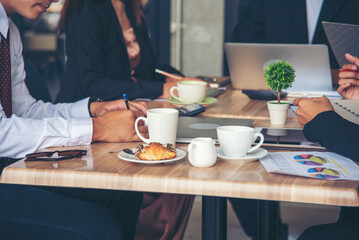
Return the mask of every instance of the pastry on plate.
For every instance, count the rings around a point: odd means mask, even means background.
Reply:
[[[155,161],[168,159],[172,159],[176,157],[176,150],[172,144],[162,144],[155,142],[153,142],[149,144],[142,144],[136,147],[134,151],[134,153],[138,158],[142,160]]]

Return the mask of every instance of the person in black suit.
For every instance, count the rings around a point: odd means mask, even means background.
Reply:
[[[348,121],[337,114],[330,102],[326,97],[308,99],[302,98],[295,99],[293,103],[298,106],[297,114],[299,123],[304,126],[303,131],[304,134],[307,139],[313,142],[319,142],[325,147],[330,150],[338,153],[354,160],[359,160],[359,149],[357,145],[357,141],[359,134],[359,125]],[[359,58],[346,53],[346,59],[352,64],[345,64],[339,75],[339,88],[336,90],[346,99],[359,99],[359,76],[357,70],[359,66]]]
[[[297,115],[299,121],[303,127],[303,133],[307,139],[314,142],[318,142],[329,150],[336,152],[353,160],[359,160],[359,150],[358,146],[359,126],[343,118],[336,113],[328,98],[322,97],[323,98],[305,99],[295,99],[294,104],[298,106]],[[359,208],[342,207],[339,219],[337,223],[314,226],[305,230],[299,238],[300,240],[323,239],[358,239],[359,231]],[[346,54],[347,60],[353,64],[345,64],[342,68],[350,71],[346,72],[340,72],[339,77],[339,87],[337,91],[345,98],[350,99],[359,99],[359,75],[355,72],[359,65],[359,58]]]
[[[153,51],[141,8],[139,0],[65,0],[60,25],[66,36],[66,48],[67,60],[64,80],[57,101],[62,102],[74,101],[85,96],[92,96],[101,98],[105,100],[122,98],[122,94],[126,93],[129,99],[142,98],[155,98],[160,97],[165,98],[169,97],[169,89],[177,84],[178,80],[155,74],[156,68],[182,76],[180,72],[169,66],[162,66],[157,63]],[[151,193],[144,193],[144,199],[137,228],[136,239],[182,239],[192,206],[194,197],[187,195]],[[182,77],[181,81],[194,79]]]
[[[126,92],[129,99],[144,98],[170,97],[169,89],[177,84],[178,80],[160,75],[154,72],[156,68],[172,73],[183,76],[180,72],[170,66],[157,63],[151,44],[146,23],[143,18],[143,14],[138,0],[124,0],[125,7],[121,13],[115,8],[120,0],[113,1],[109,0],[75,0],[71,1],[65,1],[60,24],[66,35],[66,48],[67,60],[65,74],[60,92],[57,98],[56,102],[69,102],[78,100],[86,96],[95,96],[106,100],[122,98],[122,94]],[[134,42],[126,38],[128,28],[133,28]],[[132,51],[136,51],[136,49],[140,51],[137,59],[132,57]],[[191,78],[183,78],[180,80],[194,80]],[[124,21],[119,21],[125,15]]]
[[[294,104],[299,106],[297,111],[298,119],[304,126],[303,131],[306,138],[311,141],[315,141],[326,147],[328,150],[333,151],[355,160],[359,160],[359,150],[358,146],[359,132],[359,125],[352,123],[338,115],[334,110],[330,102],[327,98],[323,97],[318,99],[295,99]],[[358,239],[359,233],[359,207],[342,207],[341,210],[339,219],[337,223],[327,224],[314,226],[306,229],[297,240],[307,240],[324,239],[328,240],[341,239]]]
[[[270,43],[317,44],[326,44],[329,48],[330,65],[332,69],[338,69],[339,67],[334,55],[330,47],[321,22],[326,21],[355,24],[359,24],[359,16],[356,10],[359,6],[359,1],[355,0],[323,0],[322,5],[314,5],[321,1],[312,1],[312,5],[307,5],[307,0],[294,0],[290,1],[284,0],[251,0],[233,31],[232,42],[259,43]],[[240,199],[233,198],[229,199],[238,218],[248,236],[256,237],[256,231],[255,226],[257,219],[257,204],[255,200]],[[332,70],[333,84],[337,85],[338,77],[338,70]],[[307,11],[318,11],[318,17],[315,23],[315,15],[308,18]],[[286,227],[283,224],[280,232],[284,232]],[[309,28],[313,31],[308,31]],[[316,10],[314,6],[317,6]]]
[[[310,41],[308,35],[307,8],[305,0],[294,0],[290,1],[284,0],[251,0],[248,6],[244,16],[241,20],[235,27],[233,33],[232,41],[236,42],[259,43],[271,43],[326,44],[329,48],[330,62],[332,70],[340,68],[330,47],[322,25],[322,21],[326,21],[344,23],[359,24],[359,16],[356,11],[359,7],[359,1],[355,0],[323,0],[317,21],[314,26],[316,26],[313,36]]]

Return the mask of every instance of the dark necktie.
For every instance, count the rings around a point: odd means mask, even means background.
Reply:
[[[6,39],[0,34],[1,38],[0,47],[0,94],[1,104],[5,113],[7,117],[10,117],[12,113],[12,105],[11,84],[11,69],[10,52],[9,43],[8,39]]]

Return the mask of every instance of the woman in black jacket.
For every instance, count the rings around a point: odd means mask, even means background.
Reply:
[[[61,89],[56,102],[72,102],[90,96],[98,97],[107,100],[122,98],[122,94],[126,92],[129,99],[144,98],[170,97],[169,89],[176,84],[178,80],[154,73],[156,68],[178,75],[182,74],[170,66],[158,64],[151,45],[147,28],[140,5],[140,1],[136,0],[72,0],[65,1],[60,22],[60,30],[66,34],[66,41],[65,41],[67,60],[65,76],[63,80]],[[194,80],[188,77],[181,80]]]
[[[105,100],[122,98],[122,94],[126,93],[129,99],[142,98],[155,98],[160,97],[165,98],[169,97],[169,89],[177,84],[178,80],[164,77],[155,73],[156,68],[178,75],[182,75],[171,66],[161,66],[157,63],[151,46],[146,24],[144,20],[139,0],[65,0],[60,23],[60,28],[66,35],[66,48],[67,60],[65,76],[62,84],[62,88],[57,99],[58,102],[72,102],[89,96],[101,98]],[[137,239],[182,239],[185,228],[189,217],[193,202],[193,196],[170,194],[145,193],[137,229]],[[182,77],[182,80],[192,80],[194,79]]]

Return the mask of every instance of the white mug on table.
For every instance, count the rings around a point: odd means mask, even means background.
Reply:
[[[188,146],[188,157],[189,161],[193,166],[200,167],[208,167],[212,166],[216,163],[217,157],[216,149],[214,140],[211,138],[194,138]]]
[[[253,152],[257,149],[263,144],[264,138],[263,134],[259,133],[255,133],[254,128],[241,126],[221,126],[217,128],[217,134],[221,149],[224,155],[230,157],[242,157],[249,153]],[[251,147],[252,143],[260,136],[260,142],[253,147]]]
[[[169,108],[157,108],[153,109],[149,109],[147,112],[147,117],[138,117],[135,122],[135,130],[140,139],[145,143],[156,142],[163,144],[169,143],[174,145],[175,147],[177,130],[178,121],[178,117],[179,113],[178,110]],[[144,138],[141,134],[138,129],[138,122],[142,120],[148,125],[149,139]]]
[[[184,103],[202,102],[205,99],[206,95],[206,91],[207,83],[202,81],[179,81],[176,86],[175,86],[170,89],[170,93],[172,97]],[[178,93],[178,96],[175,95],[173,91],[177,89]]]

